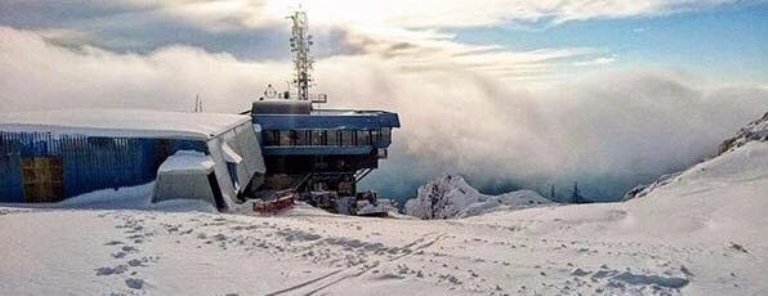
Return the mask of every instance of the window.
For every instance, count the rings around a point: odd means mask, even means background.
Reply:
[[[280,145],[280,131],[270,130],[264,132],[265,136],[264,141],[265,139],[265,145],[267,146],[271,146]]]
[[[312,145],[318,146],[321,145],[328,145],[326,136],[327,132],[328,131],[322,130],[314,130],[312,133]]]
[[[381,139],[382,141],[391,142],[391,128],[387,127],[381,129]]]
[[[294,143],[293,139],[295,138],[295,131],[280,131],[279,134],[280,138],[279,139],[279,145],[282,146],[290,146]]]
[[[312,134],[310,130],[297,130],[299,131],[295,131],[295,145],[300,146],[304,146],[311,145],[311,136]]]
[[[381,134],[378,130],[375,130],[371,131],[371,139],[373,143],[374,144],[378,144],[379,141],[381,141]]]
[[[371,145],[371,135],[370,131],[366,131],[362,130],[361,131],[357,131],[357,144],[360,145]]]
[[[341,141],[343,146],[349,146],[356,145],[357,142],[356,139],[357,134],[353,131],[348,130],[344,130],[342,131],[341,132]]]
[[[340,131],[332,130],[331,131],[327,131],[327,145],[336,146],[340,145]]]

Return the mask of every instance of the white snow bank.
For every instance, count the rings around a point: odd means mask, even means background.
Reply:
[[[208,212],[213,213],[218,212],[212,204],[203,201],[195,200],[172,200],[155,203],[150,202],[154,186],[154,182],[136,186],[113,189],[104,189],[76,196],[57,203],[15,204],[2,204],[11,207],[6,209],[20,208],[71,209],[125,210],[153,210],[173,212]]]
[[[445,175],[428,183],[419,188],[417,197],[408,201],[405,206],[406,214],[424,219],[440,219],[459,218],[479,215],[500,210],[511,210],[549,204],[552,202],[530,190],[523,190],[496,196],[483,195],[470,185],[460,176]]]
[[[117,189],[108,189],[100,190],[84,194],[67,199],[58,203],[48,204],[48,206],[53,207],[80,208],[109,209],[137,209],[146,208],[151,205],[151,197],[154,185],[154,181],[147,184],[130,187],[125,187]]]
[[[209,139],[213,135],[218,135],[244,123],[250,121],[250,117],[241,115],[209,113],[197,113],[167,112],[148,110],[118,109],[70,109],[63,110],[11,113],[0,113],[0,131],[17,132],[49,132],[55,134],[78,134],[92,136],[125,137],[158,138],[172,136],[199,139]]]
[[[155,210],[175,212],[184,212],[191,211],[217,213],[216,208],[210,203],[199,200],[171,200],[154,203],[150,202],[154,186],[154,182],[146,184],[137,186],[120,188],[116,190],[112,189],[101,190],[77,196],[55,204],[50,204],[51,207],[80,208],[78,209],[110,209],[133,210]]]

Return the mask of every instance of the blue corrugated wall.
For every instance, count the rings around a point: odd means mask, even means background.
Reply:
[[[180,150],[193,150],[208,153],[204,140],[162,139],[120,138],[90,137],[77,135],[53,135],[46,133],[14,133],[0,132],[0,202],[24,202],[22,181],[21,158],[32,157],[57,157],[62,160],[64,189],[66,198],[97,190],[130,186],[148,183],[156,178],[157,168],[167,157]]]
[[[7,202],[23,202],[22,176],[21,173],[20,155],[17,153],[11,153],[7,151],[3,151],[0,148],[0,201]]]

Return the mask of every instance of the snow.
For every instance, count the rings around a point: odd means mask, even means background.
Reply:
[[[168,212],[165,208],[93,209],[81,204],[74,209],[0,207],[0,264],[0,294],[5,295],[356,295],[746,295],[768,295],[768,230],[768,142],[750,141],[689,169],[644,195],[623,203],[542,206],[538,207],[501,209],[462,219],[421,220],[366,218],[335,215],[301,204],[279,215],[259,216],[248,213]],[[440,192],[471,202],[478,194],[460,181],[437,183]],[[141,197],[139,191],[151,188],[151,184],[125,191]],[[98,194],[111,198],[110,190]]]
[[[199,174],[202,172],[206,174],[213,171],[215,164],[211,158],[203,153],[199,152],[182,150],[167,158],[161,165],[158,170],[158,174]]]
[[[438,219],[461,218],[479,215],[495,211],[516,209],[553,204],[552,202],[542,197],[538,193],[528,190],[519,191],[496,196],[489,196],[480,193],[466,182],[461,176],[445,175],[420,187],[416,198],[408,201],[405,206],[406,214],[424,219]]]
[[[87,209],[110,210],[146,210],[170,212],[188,212],[193,211],[214,213],[219,211],[210,203],[198,200],[171,200],[154,203],[150,200],[156,183],[152,182],[147,184],[137,186],[114,189],[106,189],[84,194],[53,204],[17,204],[12,206],[23,208],[56,209],[78,209],[83,210]]]
[[[155,182],[131,187],[126,187],[115,189],[106,189],[92,192],[73,197],[57,203],[16,204],[0,203],[0,216],[12,213],[25,213],[37,210],[53,211],[60,210],[127,210],[150,211],[177,212],[194,212],[217,213],[218,211],[213,204],[204,201],[196,200],[171,200],[153,203],[152,198],[153,189],[155,186]]]
[[[148,110],[116,109],[65,109],[59,110],[13,113],[0,113],[0,131],[11,132],[46,132],[56,134],[77,134],[90,136],[113,137],[149,138],[168,138],[209,139],[251,120],[250,116],[212,113],[196,113],[168,112]]]
[[[394,201],[386,199],[379,198],[375,205],[366,201],[358,201],[357,204],[358,207],[357,212],[358,215],[368,215],[375,214],[386,213],[390,216],[390,213],[397,213],[398,211]]]

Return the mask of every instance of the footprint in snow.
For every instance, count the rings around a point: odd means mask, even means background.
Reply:
[[[386,273],[386,274],[381,275],[374,278],[376,280],[400,280],[405,279],[405,277],[401,275],[398,275],[390,273]]]
[[[116,259],[120,259],[125,257],[128,254],[126,253],[121,251],[116,253],[111,254],[112,257]]]
[[[145,283],[143,279],[133,278],[129,278],[125,280],[126,286],[132,289],[138,289],[136,290],[142,289]]]
[[[116,240],[112,240],[114,241],[110,241],[104,244],[106,246],[111,246],[123,244],[123,242]]]
[[[743,247],[743,245],[732,242],[730,243],[730,248],[736,251],[745,253],[749,253],[746,248]]]
[[[135,252],[139,252],[139,251],[136,247],[127,245],[121,248],[122,251],[128,253]]]
[[[148,261],[145,256],[144,260],[137,259],[133,259],[128,261],[128,265],[129,265],[133,267],[141,266],[145,266],[144,263]]]
[[[121,274],[127,271],[128,267],[125,265],[119,265],[115,267],[101,267],[96,269],[96,275],[99,276],[104,276],[116,274]]]
[[[577,268],[571,272],[571,275],[580,277],[583,276],[589,275],[591,272],[592,271],[587,271],[581,269],[581,268]]]

